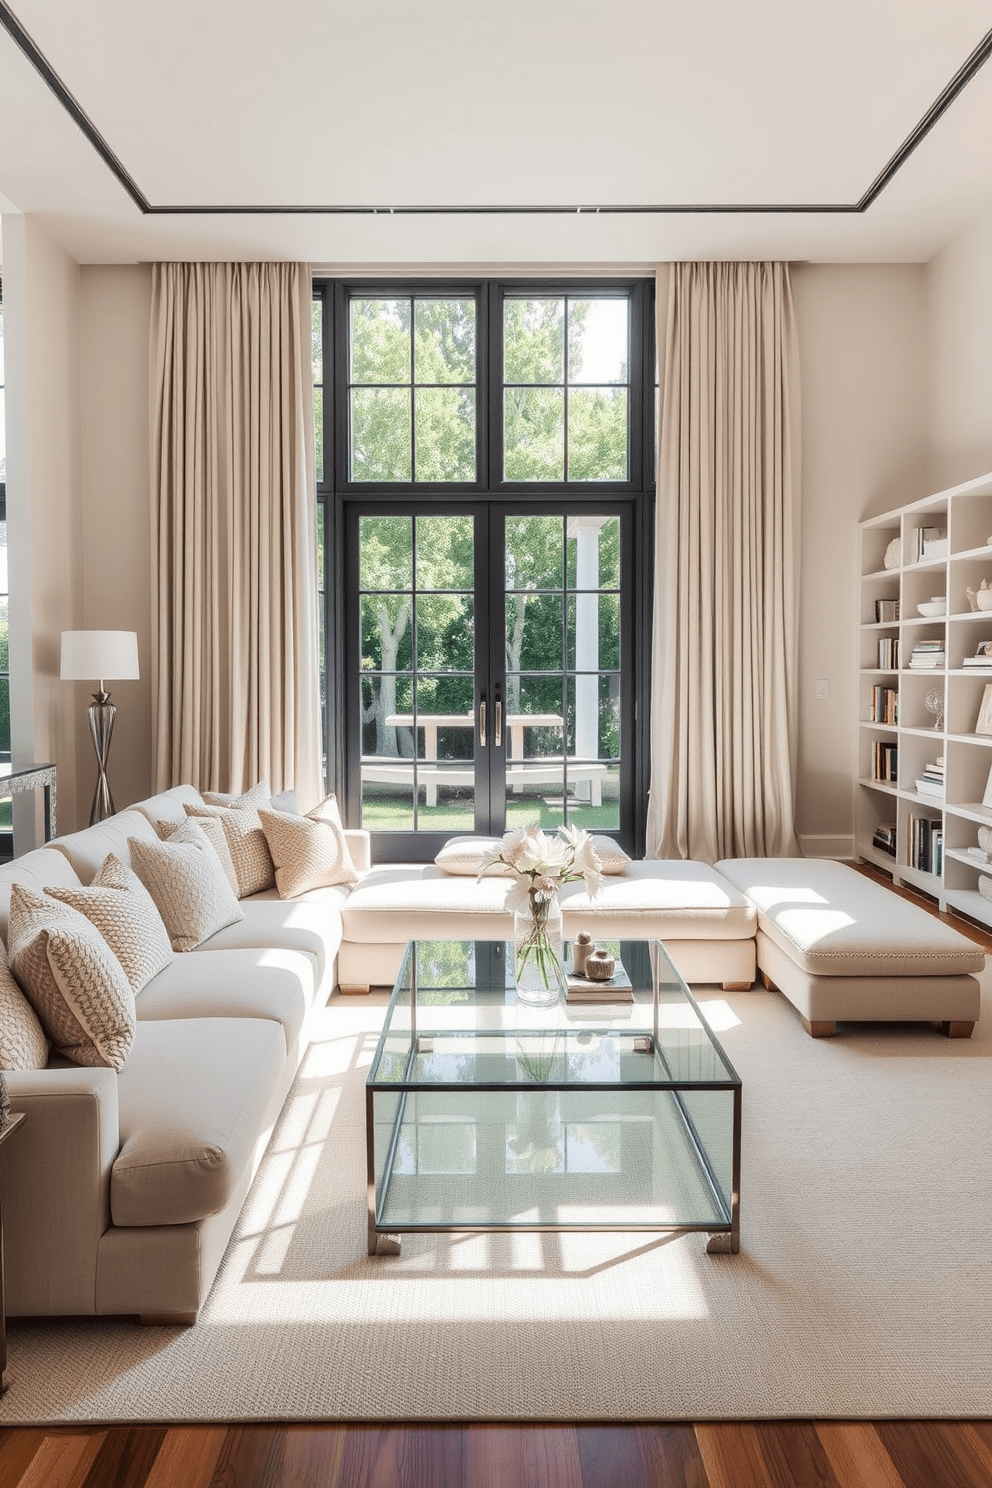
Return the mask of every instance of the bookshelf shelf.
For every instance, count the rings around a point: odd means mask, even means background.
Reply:
[[[861,522],[859,531],[860,617],[859,664],[859,757],[855,840],[857,856],[937,899],[942,909],[952,909],[992,927],[992,903],[978,891],[980,876],[992,880],[992,864],[969,854],[981,826],[992,826],[992,788],[992,735],[976,733],[979,711],[992,676],[992,666],[966,665],[992,637],[992,611],[978,611],[968,593],[992,582],[992,473]],[[944,615],[923,615],[918,610],[941,598],[945,603]],[[917,781],[934,782],[939,794],[917,790]],[[874,715],[886,708],[885,723]]]

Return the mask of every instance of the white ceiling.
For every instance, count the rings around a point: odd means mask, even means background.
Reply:
[[[785,0],[428,0],[368,0],[361,6],[314,0],[169,0],[12,0],[15,17],[154,211],[144,214],[8,32],[0,31],[0,193],[20,211],[38,213],[80,263],[167,258],[293,257],[324,265],[648,265],[671,258],[756,257],[851,261],[925,261],[992,200],[992,61],[979,71],[865,212],[795,210],[857,205],[992,26],[992,0],[833,0],[829,7]],[[569,206],[569,213],[390,214],[388,208]],[[160,212],[162,207],[306,208],[304,212]],[[693,208],[628,215],[593,210],[617,205]],[[375,206],[380,212],[331,213],[318,208]]]

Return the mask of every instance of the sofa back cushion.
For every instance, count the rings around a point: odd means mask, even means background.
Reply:
[[[119,961],[95,927],[77,910],[19,884],[13,884],[10,899],[9,946],[10,966],[58,1052],[78,1065],[122,1068],[133,1044],[136,1018],[133,993]]]
[[[90,885],[77,888],[49,887],[47,891],[51,897],[78,910],[91,922],[104,938],[123,968],[133,993],[138,994],[151,979],[171,963],[173,955],[169,934],[153,899],[136,874],[111,853]]]
[[[243,918],[243,914],[217,857],[204,834],[200,832],[201,842],[151,841],[133,839],[130,844],[133,869],[151,895],[165,924],[174,951],[191,951],[218,930]]]
[[[203,799],[199,791],[191,785],[180,785],[155,795],[135,804],[135,809],[143,813],[154,826],[164,821],[179,823],[186,819],[185,805],[203,805]]]
[[[80,880],[66,855],[52,847],[45,847],[25,854],[0,869],[0,936],[6,945],[8,930],[9,898],[11,885],[17,881],[41,893],[50,883],[72,888],[80,885]]]
[[[55,839],[52,845],[65,854],[83,884],[91,883],[108,855],[112,853],[127,866],[131,866],[129,843],[131,839],[158,842],[157,833],[148,818],[138,809],[128,809],[76,833]]]

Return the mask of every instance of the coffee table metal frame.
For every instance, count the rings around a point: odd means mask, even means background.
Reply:
[[[530,1083],[517,1086],[488,1081],[422,1083],[411,1075],[416,1056],[432,1048],[431,1041],[417,1032],[418,942],[410,941],[404,954],[366,1084],[367,1206],[369,1255],[398,1255],[401,1233],[530,1232],[620,1232],[685,1233],[697,1230],[708,1234],[708,1254],[738,1253],[740,1246],[740,1180],[742,1113],[742,1083],[712,1031],[692,993],[675,970],[660,941],[649,944],[670,975],[666,988],[674,987],[692,1011],[726,1073],[725,1078],[697,1080],[676,1077],[668,1067],[659,1026],[659,975],[656,969],[648,989],[634,980],[635,990],[652,993],[652,1032],[636,1040],[633,1048],[662,1064],[661,1077],[633,1086],[613,1081],[582,1083],[583,1091],[612,1091],[643,1089],[671,1092],[691,1148],[720,1219],[669,1223],[548,1222],[512,1219],[499,1223],[398,1223],[389,1220],[377,1221],[377,1198],[374,1100],[377,1093],[399,1096],[383,1170],[383,1212],[404,1119],[407,1096],[415,1092],[505,1092],[510,1089],[534,1090]],[[684,1098],[689,1091],[733,1092],[731,1193],[728,1203]],[[377,1077],[395,1011],[409,992],[409,1044],[402,1078],[380,1082]],[[475,942],[476,949],[499,968],[512,967],[512,946],[506,943]],[[498,984],[491,980],[473,989],[490,995],[503,987],[515,998],[511,975]],[[626,945],[644,953],[644,943],[620,943],[621,959]],[[609,1004],[602,1004],[603,1022],[609,1022]],[[476,1028],[463,1031],[467,1037],[484,1032]],[[551,1084],[548,1089],[563,1090],[561,1084]]]

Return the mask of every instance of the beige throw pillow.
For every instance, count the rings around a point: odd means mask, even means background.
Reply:
[[[81,912],[15,882],[11,887],[8,946],[11,967],[58,1052],[79,1065],[122,1068],[131,1049],[135,1032],[135,999],[121,964],[93,924]]]
[[[476,876],[484,855],[499,845],[500,839],[467,835],[450,838],[435,857],[435,864],[448,874],[462,876]],[[487,871],[487,877],[512,876],[512,870],[503,864],[494,864]]]
[[[215,853],[201,830],[200,841],[150,843],[133,838],[128,840],[134,870],[151,895],[165,924],[174,951],[191,951],[219,930],[245,918]]]
[[[292,898],[311,889],[339,884],[354,884],[360,878],[353,866],[345,839],[335,798],[332,794],[305,816],[261,809],[259,815],[274,865],[276,885],[281,899]]]
[[[204,793],[205,806],[186,805],[187,815],[196,820],[212,817],[219,820],[226,836],[238,883],[237,897],[244,898],[273,887],[275,881],[274,868],[258,813],[259,806],[268,807],[271,799],[267,785],[260,783],[250,791],[226,804],[218,804],[219,800],[226,802],[228,798],[218,798],[212,793]]]
[[[26,1071],[42,1069],[47,1065],[49,1044],[38,1018],[31,1005],[9,968],[6,952],[0,942],[0,1068],[6,1071]]]
[[[133,993],[137,994],[156,975],[172,962],[173,954],[168,933],[154,901],[136,874],[110,853],[89,886],[77,888],[47,887],[44,893],[82,913],[98,930],[122,966]]]
[[[628,854],[611,838],[601,835],[592,835],[591,840],[592,845],[600,859],[601,871],[604,875],[618,875],[623,873],[631,860]]]
[[[225,875],[236,897],[239,889],[238,879],[224,829],[219,819],[205,816],[197,819],[187,818],[181,823],[160,820],[156,822],[156,829],[161,839],[166,841],[189,842],[198,840],[193,834],[202,832],[215,852]]]

